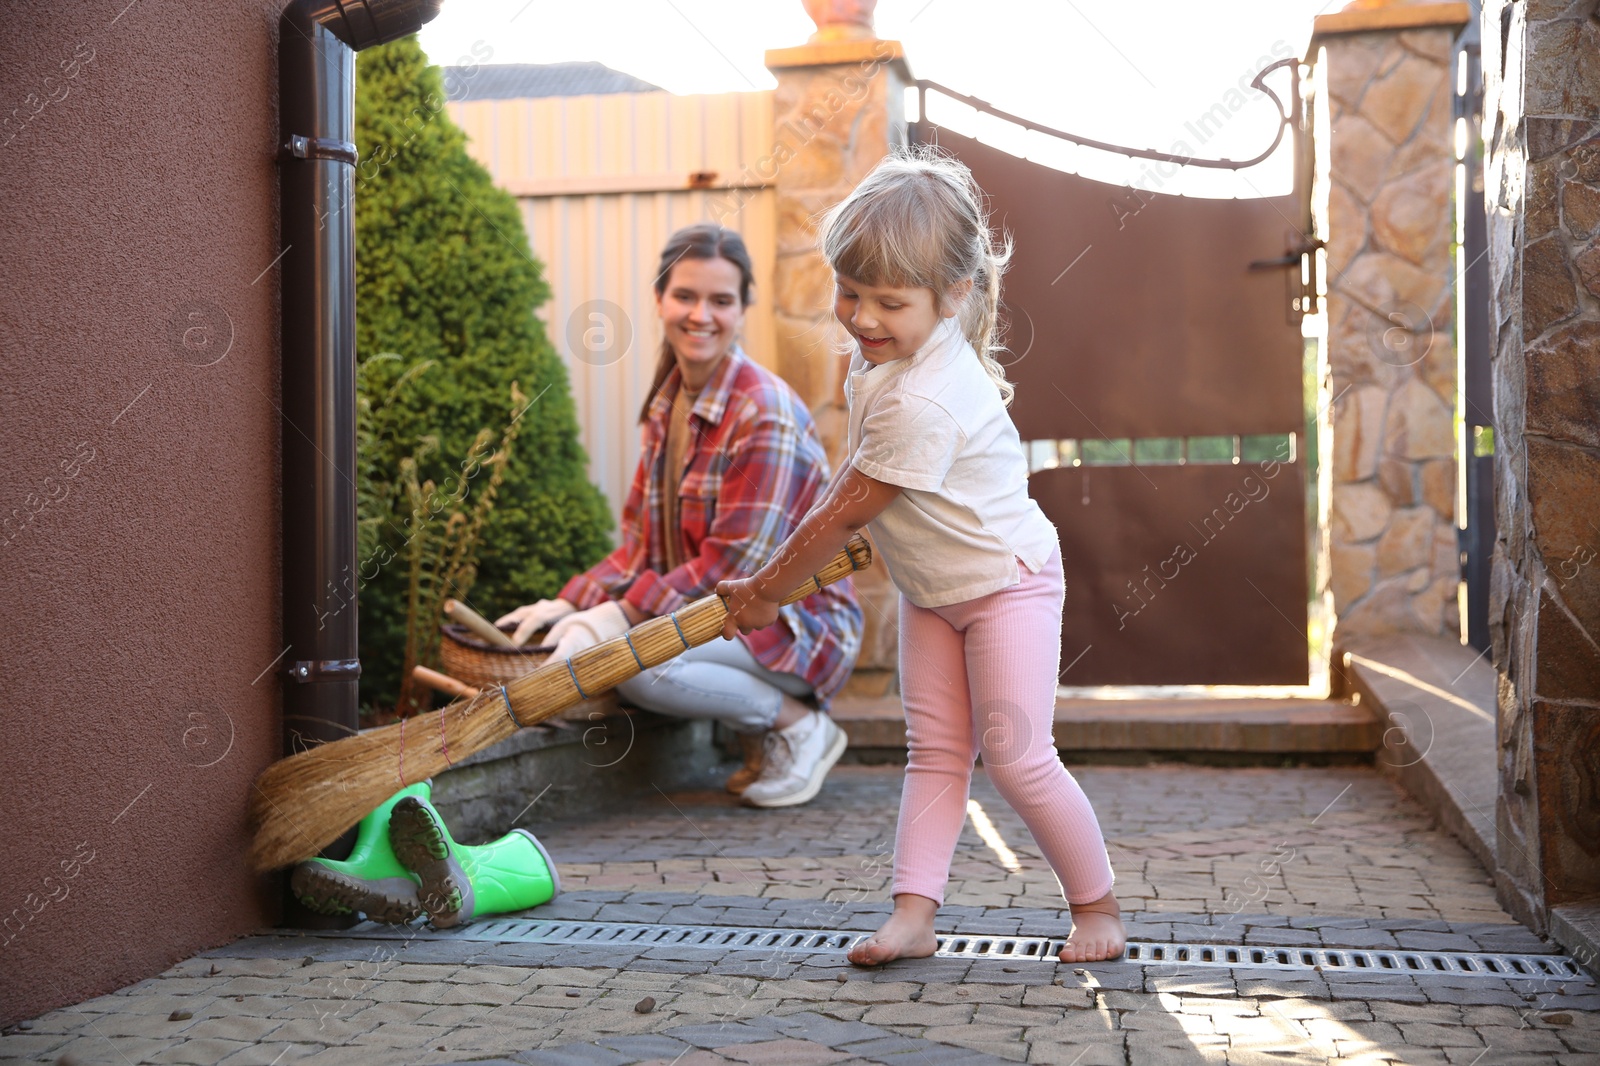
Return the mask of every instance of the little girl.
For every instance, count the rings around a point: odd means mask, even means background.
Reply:
[[[824,497],[758,574],[716,587],[731,603],[725,637],[772,624],[782,595],[821,568],[857,529],[870,524],[876,548],[902,594],[900,672],[909,751],[896,839],[892,918],[849,954],[860,965],[930,955],[937,949],[933,923],[965,816],[974,759],[981,753],[989,779],[1025,822],[1059,878],[1074,921],[1061,961],[1094,961],[1119,956],[1125,939],[1103,837],[1088,799],[1057,757],[1052,734],[1064,589],[1057,531],[1027,493],[1028,470],[1017,430],[1005,410],[1014,391],[992,353],[1000,277],[1010,248],[998,247],[971,174],[956,160],[921,151],[888,157],[824,219],[820,246],[836,276],[835,315],[851,336],[847,455]]]

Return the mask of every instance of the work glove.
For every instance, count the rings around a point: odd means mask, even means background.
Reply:
[[[551,629],[546,639],[556,645],[550,660],[566,659],[582,650],[625,633],[631,626],[618,602],[609,600],[598,606],[562,617]]]
[[[501,617],[496,623],[499,628],[511,623],[517,626],[512,638],[514,644],[523,645],[532,634],[575,612],[577,607],[563,599],[543,599],[533,604],[521,606]]]

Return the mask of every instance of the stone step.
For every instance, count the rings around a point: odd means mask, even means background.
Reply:
[[[1370,707],[1318,699],[1059,699],[1055,706],[1054,737],[1057,748],[1070,753],[1234,753],[1268,755],[1291,754],[1369,754],[1381,746],[1382,730]],[[863,695],[846,692],[833,702],[833,718],[845,731],[852,749],[905,749],[905,725],[898,695]]]
[[[1380,769],[1398,778],[1406,789],[1477,856],[1487,870],[1497,869],[1495,816],[1498,788],[1496,769],[1496,700],[1498,677],[1487,656],[1451,637],[1397,634],[1353,643],[1345,650],[1343,671],[1363,706],[1369,707],[1382,724],[1383,742],[1376,761]]]
[[[676,719],[624,708],[607,692],[539,725],[523,729],[490,748],[466,758],[434,777],[433,799],[457,839],[470,845],[496,839],[513,826],[529,827],[556,819],[592,817],[637,806],[660,796],[663,790],[715,787],[721,784],[723,756],[713,744],[712,722],[705,720]]]

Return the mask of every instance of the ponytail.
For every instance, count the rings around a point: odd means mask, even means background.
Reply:
[[[984,249],[988,261],[973,278],[973,288],[966,298],[960,314],[964,334],[976,353],[984,370],[999,390],[1004,405],[1009,406],[1014,399],[1015,386],[1007,380],[1004,366],[994,353],[1006,350],[997,340],[1000,291],[1000,274],[1010,250],[1008,245],[1003,253],[997,254],[991,249]]]
[[[660,344],[657,363],[652,382],[641,407],[639,420],[641,424],[647,421],[650,407],[676,364],[674,352],[664,337]]]

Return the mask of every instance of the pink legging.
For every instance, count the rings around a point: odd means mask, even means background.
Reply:
[[[1020,583],[983,597],[933,609],[919,607],[902,598],[900,613],[900,670],[909,752],[896,837],[893,893],[912,892],[941,904],[955,847],[964,821],[974,760],[981,751],[988,778],[1026,824],[1058,878],[1068,904],[1088,903],[1110,892],[1113,878],[1099,824],[1086,796],[1058,758],[1052,733],[1064,591],[1059,549],[1037,575],[1019,562]]]

